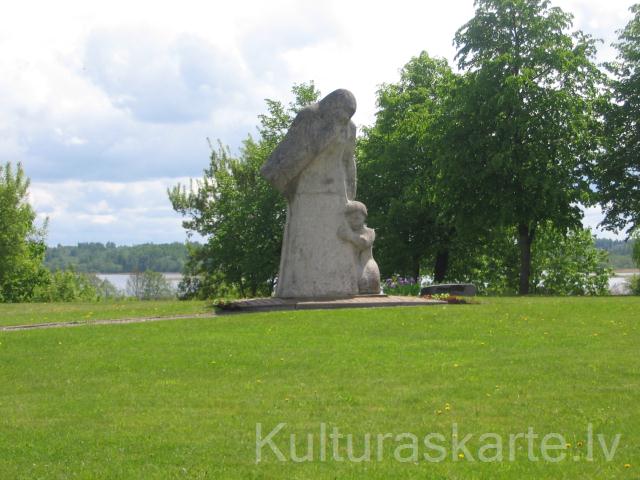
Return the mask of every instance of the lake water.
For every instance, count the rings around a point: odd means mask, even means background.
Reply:
[[[131,275],[127,273],[119,274],[107,274],[100,273],[96,274],[101,280],[107,280],[115,286],[118,290],[122,291],[126,291],[127,282]],[[177,289],[178,284],[182,278],[182,273],[163,273],[163,275],[168,282],[169,282],[173,289]]]
[[[609,280],[609,290],[615,294],[628,294],[628,282],[631,276],[635,274],[640,274],[640,271],[628,270],[623,271],[617,271]],[[111,282],[115,287],[124,292],[126,289],[127,281],[131,274],[124,273],[122,274],[104,274],[100,273],[96,275],[101,279],[105,279]],[[163,273],[164,276],[174,289],[177,289],[178,284],[182,278],[182,273]]]
[[[609,289],[611,293],[616,294],[630,294],[629,285],[630,278],[634,275],[640,274],[640,270],[624,270],[622,271],[616,271],[613,276],[609,279]]]

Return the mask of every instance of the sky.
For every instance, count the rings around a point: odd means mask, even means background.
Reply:
[[[209,157],[208,139],[228,145],[234,153],[247,135],[256,133],[257,116],[265,111],[265,97],[289,102],[291,85],[312,80],[323,94],[345,87],[355,94],[359,106],[353,120],[360,127],[374,123],[376,91],[381,84],[398,81],[400,68],[421,51],[453,61],[455,50],[451,42],[455,31],[473,16],[472,0],[426,1],[278,0],[190,1],[23,1],[4,4],[0,22],[0,162],[21,162],[31,180],[30,201],[41,219],[49,218],[47,243],[68,245],[91,241],[113,241],[118,244],[157,243],[186,240],[181,217],[170,208],[166,188],[201,176]],[[603,40],[598,60],[612,60],[616,52],[609,46],[630,18],[628,0],[556,0],[552,3],[575,15],[574,27]],[[585,225],[594,228],[602,217],[597,207],[585,210]]]

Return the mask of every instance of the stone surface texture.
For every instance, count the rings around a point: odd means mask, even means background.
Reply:
[[[351,92],[342,89],[332,92],[319,102],[300,110],[285,137],[262,167],[261,173],[287,200],[287,220],[284,232],[278,281],[275,296],[281,298],[332,298],[349,297],[364,293],[380,293],[379,272],[372,255],[372,245],[375,238],[375,232],[364,224],[367,208],[356,200],[356,166],[354,157],[356,128],[351,119],[356,109],[356,101]]]

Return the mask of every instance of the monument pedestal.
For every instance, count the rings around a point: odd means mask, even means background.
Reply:
[[[215,305],[221,313],[242,313],[287,310],[337,309],[342,308],[363,308],[405,306],[424,306],[446,304],[446,302],[442,301],[417,297],[399,296],[375,295],[361,295],[344,298],[322,298],[318,299],[302,298],[298,299],[292,298],[280,298],[274,297],[239,300]]]

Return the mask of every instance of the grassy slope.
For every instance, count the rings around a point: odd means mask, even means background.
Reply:
[[[0,478],[485,478],[638,478],[640,468],[640,298],[533,298],[529,299],[485,299],[483,305],[272,313],[228,316],[204,321],[187,321],[0,333]],[[519,450],[516,461],[488,464],[450,460],[440,463],[400,464],[388,458],[384,461],[359,464],[344,462],[280,463],[265,449],[265,462],[255,465],[255,423],[262,422],[267,431],[284,421],[288,426],[275,441],[288,457],[288,433],[318,432],[320,421],[355,435],[356,453],[363,448],[362,433],[442,432],[449,439],[452,421],[458,423],[461,434],[475,433],[472,452],[477,452],[477,437],[481,432],[524,433],[529,425],[539,433],[560,432],[571,442],[570,456],[581,455],[582,461],[567,460],[556,464],[526,462],[526,444]],[[584,462],[585,447],[578,447],[590,421],[598,434],[623,433],[615,460],[607,463],[598,452],[593,463]]]
[[[136,317],[182,315],[213,312],[209,302],[193,301],[142,301],[126,300],[124,301],[113,301],[82,303],[44,303],[0,304],[0,326],[56,322],[79,321],[87,321],[105,319],[114,319]]]

